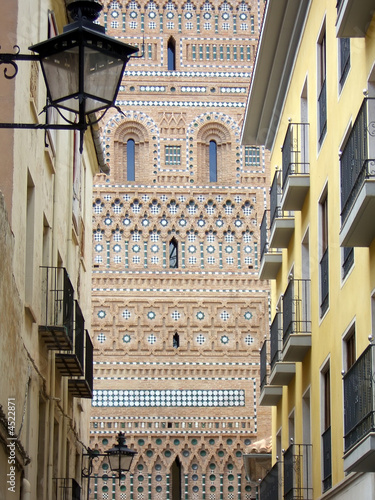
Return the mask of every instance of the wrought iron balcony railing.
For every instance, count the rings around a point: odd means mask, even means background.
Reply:
[[[285,451],[283,459],[284,498],[284,500],[294,500],[299,499],[312,500],[313,498],[312,481],[312,458],[311,453],[312,449],[312,445],[307,445],[293,444]]]
[[[276,172],[275,176],[274,176],[270,191],[270,228],[273,225],[276,218],[282,215],[280,203],[282,191],[281,190],[279,172]]]
[[[355,201],[365,181],[371,178],[375,180],[375,160],[374,129],[373,123],[375,116],[375,98],[365,98],[355,121],[351,132],[341,155],[340,162],[341,188],[341,221],[343,225],[351,211]]]
[[[331,427],[329,427],[323,432],[322,437],[323,463],[323,468],[322,489],[323,493],[332,487],[332,460],[331,437]]]
[[[74,290],[65,268],[57,267],[41,267],[42,277],[42,309],[41,322],[39,330],[43,339],[48,349],[59,350],[71,350],[73,346],[74,303]]]
[[[309,124],[307,123],[290,123],[287,130],[282,149],[282,187],[284,189],[290,175],[309,174],[308,140]]]
[[[283,296],[283,344],[285,344],[291,334],[311,333],[310,304],[310,280],[302,279],[291,279]]]
[[[83,315],[80,307],[78,301],[75,301],[74,339],[72,350],[56,353],[55,360],[56,365],[59,370],[61,375],[70,377],[83,375],[84,361],[85,323]]]
[[[261,482],[259,487],[261,500],[277,500],[279,497],[279,486],[281,483],[280,477],[281,469],[279,462],[277,461]]]
[[[336,6],[337,12],[338,14],[340,10],[344,0],[337,0]]]
[[[375,431],[375,344],[371,344],[365,350],[344,376],[344,447],[345,453],[347,452],[366,436]]]
[[[73,478],[54,478],[54,492],[53,499],[56,500],[60,499],[67,500],[81,500],[81,488],[77,481]]]
[[[267,383],[267,377],[268,373],[267,366],[268,368],[267,359],[267,340],[265,340],[262,345],[260,352],[260,389],[262,390]]]
[[[69,390],[74,397],[78,397],[87,398],[91,399],[93,392],[93,345],[89,334],[86,329],[84,337],[85,341],[84,350],[84,364],[83,368],[84,376],[82,377],[73,378],[69,379],[68,386]]]
[[[282,344],[281,329],[281,315],[278,311],[275,316],[270,329],[270,353],[271,361],[270,359],[271,372],[274,367],[276,363],[280,361],[281,357]]]
[[[261,261],[264,255],[268,250],[268,229],[267,222],[268,216],[267,216],[269,212],[265,209],[263,216],[260,228],[260,259]]]

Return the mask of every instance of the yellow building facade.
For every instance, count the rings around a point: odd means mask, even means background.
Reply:
[[[0,308],[1,312],[0,341],[0,499],[47,500],[84,497],[81,488],[82,453],[88,444],[88,413],[92,391],[92,346],[89,333],[91,310],[91,203],[93,176],[98,173],[102,152],[94,146],[95,132],[89,129],[85,135],[82,155],[78,152],[79,134],[66,130],[15,130],[2,128],[0,132],[1,157],[0,164]],[[20,0],[3,3],[0,21],[0,44],[2,53],[16,53],[18,44],[21,54],[29,54],[28,47],[58,34],[69,21],[64,0],[39,1]],[[16,61],[19,73],[12,79],[17,67],[11,64],[1,65],[0,88],[0,122],[5,123],[44,124],[46,116],[41,112],[46,104],[46,89],[39,61]],[[51,113],[48,118],[50,123],[63,123],[62,119]]]
[[[374,303],[375,267],[373,217],[374,156],[373,147],[375,56],[373,7],[370,2],[303,0],[270,0],[267,4],[258,54],[250,91],[242,134],[242,144],[262,144],[271,151],[272,180],[269,203],[261,225],[260,278],[272,280],[270,334],[261,348],[261,405],[273,406],[273,468],[260,485],[261,498],[335,498],[346,499],[375,497],[374,422]]]

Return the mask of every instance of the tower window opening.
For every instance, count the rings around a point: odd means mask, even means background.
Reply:
[[[180,344],[179,334],[176,332],[173,336],[173,347],[175,348],[179,348]]]
[[[168,54],[168,59],[167,57],[168,65],[168,70],[173,72],[176,68],[176,47],[175,40],[171,37],[168,42],[167,50]]]
[[[135,181],[135,142],[132,138],[127,141],[127,180],[130,181]]]
[[[217,182],[217,145],[216,141],[212,140],[209,143],[209,181],[212,182]]]
[[[169,267],[173,269],[179,268],[178,267],[178,243],[176,239],[172,238],[169,244]]]

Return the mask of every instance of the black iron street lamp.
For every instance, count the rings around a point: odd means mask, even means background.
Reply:
[[[18,68],[15,61],[22,60],[37,60],[41,65],[47,91],[48,102],[44,112],[50,107],[55,108],[66,122],[65,124],[55,124],[51,123],[39,124],[5,123],[0,124],[0,128],[55,129],[68,129],[79,130],[81,134],[80,149],[82,153],[84,133],[90,124],[97,122],[98,118],[92,119],[92,113],[102,112],[101,119],[109,108],[114,106],[124,70],[131,56],[138,51],[138,48],[125,44],[106,35],[104,27],[94,23],[103,7],[95,0],[76,0],[66,6],[74,22],[64,27],[62,34],[29,47],[35,54],[19,54],[19,47],[15,46],[17,53],[13,54],[0,54],[0,64],[11,65],[14,73],[10,75],[5,67],[4,76],[8,79],[15,78]],[[71,112],[75,114],[75,120],[70,120],[64,116],[64,112]]]
[[[104,453],[98,453],[94,450],[88,449],[87,453],[83,454],[83,457],[88,459],[88,466],[82,469],[82,477],[88,479],[87,492],[87,498],[89,498],[90,492],[90,478],[94,476],[93,472],[93,461],[99,459],[99,457],[105,457],[108,461],[109,467],[113,473],[117,474],[120,483],[123,475],[130,470],[133,459],[137,451],[134,450],[127,447],[125,441],[125,434],[121,431],[117,436],[118,443]],[[104,476],[100,476],[94,475],[98,478],[108,477],[106,473]]]
[[[114,472],[118,474],[119,478],[121,478],[121,474],[125,471],[129,471],[135,454],[138,453],[134,450],[130,449],[126,446],[124,433],[120,432],[117,437],[118,443],[114,447],[107,451],[110,469]]]

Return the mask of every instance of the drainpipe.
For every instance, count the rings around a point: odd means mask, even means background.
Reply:
[[[31,486],[29,481],[25,478],[24,477],[22,481],[21,492],[21,496],[20,500],[31,500]]]
[[[50,387],[49,410],[49,435],[48,452],[47,475],[47,498],[52,499],[53,497],[53,467],[54,445],[54,423],[55,401],[54,394],[55,396],[55,359],[54,352],[50,351],[51,364]]]

